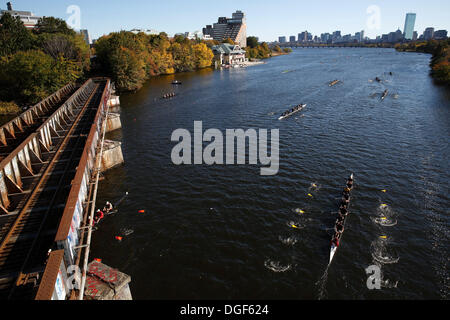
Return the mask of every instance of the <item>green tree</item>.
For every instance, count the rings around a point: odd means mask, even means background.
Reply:
[[[34,40],[31,32],[27,30],[20,18],[18,17],[13,18],[8,12],[5,12],[0,19],[0,56],[12,54],[18,51],[31,49],[34,44]]]
[[[158,35],[148,35],[141,33],[136,35],[130,32],[123,31],[118,33],[112,33],[99,39],[95,45],[97,60],[103,71],[108,74],[115,80],[117,89],[122,91],[135,90],[139,89],[145,80],[152,76],[163,74],[171,74],[177,72],[190,71],[200,68],[211,66],[213,57],[212,51],[205,43],[187,39],[181,36],[169,39],[165,33],[161,33]]]
[[[235,45],[235,42],[230,38],[225,39],[222,43],[227,43],[233,45]]]
[[[114,76],[114,80],[118,88],[127,89],[125,90],[134,91],[140,89],[146,77],[143,63],[133,51],[127,48],[120,47],[113,52],[111,56],[111,62],[113,67],[112,71]]]
[[[44,17],[40,19],[39,20],[36,26],[33,30],[36,34],[49,33],[59,33],[73,36],[75,35],[75,31],[67,26],[66,22],[63,20],[58,18],[50,17]]]
[[[278,45],[276,45],[273,50],[274,52],[281,53],[282,51],[281,47]]]
[[[247,46],[251,48],[256,48],[258,46],[259,42],[258,43],[258,38],[254,36],[251,36],[247,37]]]
[[[38,102],[53,92],[70,82],[74,81],[81,76],[81,72],[77,65],[61,56],[55,59],[40,50],[31,50],[29,51],[21,51],[9,57],[2,57],[0,61],[0,98],[7,101],[16,100],[22,103],[29,103],[33,104]]]

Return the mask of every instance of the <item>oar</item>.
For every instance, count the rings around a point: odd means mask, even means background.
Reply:
[[[114,208],[117,208],[123,200],[127,197],[128,193],[127,191],[124,196],[118,201],[117,202],[114,206],[116,207]]]

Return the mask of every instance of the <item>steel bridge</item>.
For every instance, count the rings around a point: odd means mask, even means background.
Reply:
[[[91,78],[82,85],[69,84],[0,128],[0,299],[63,299],[74,298],[76,292],[67,287],[67,268],[72,265],[79,265],[83,247],[83,242],[90,227],[89,213],[95,203],[92,190],[96,182],[94,178],[99,169],[99,158],[111,90],[110,80],[106,78]]]

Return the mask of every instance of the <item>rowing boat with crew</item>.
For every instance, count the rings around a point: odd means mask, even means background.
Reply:
[[[293,108],[282,113],[278,120],[282,120],[300,111],[307,106],[305,105],[307,104],[301,104],[294,107]]]
[[[329,265],[331,263],[338,248],[344,231],[345,222],[347,217],[349,213],[348,208],[349,210],[350,198],[350,193],[353,188],[353,172],[347,181],[340,204],[338,216],[335,226],[334,230],[335,232],[332,238],[331,243]]]

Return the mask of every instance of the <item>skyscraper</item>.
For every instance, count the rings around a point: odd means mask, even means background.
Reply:
[[[91,38],[87,29],[81,29],[80,32],[84,39],[88,46],[89,45],[92,43]]]
[[[410,40],[413,38],[414,26],[415,26],[416,14],[414,13],[407,13],[406,16],[404,30],[404,38],[408,40]]]
[[[425,40],[429,40],[433,39],[434,35],[434,29],[433,27],[430,27],[426,28],[423,34],[423,36]]]
[[[247,45],[246,41],[247,35],[246,30],[247,30],[245,14],[241,11],[237,11],[232,14],[232,18],[222,17],[218,17],[218,22],[212,25],[207,25],[206,28],[203,28],[203,34],[211,36],[215,40],[219,41],[223,41],[229,38],[242,47],[246,47]]]

